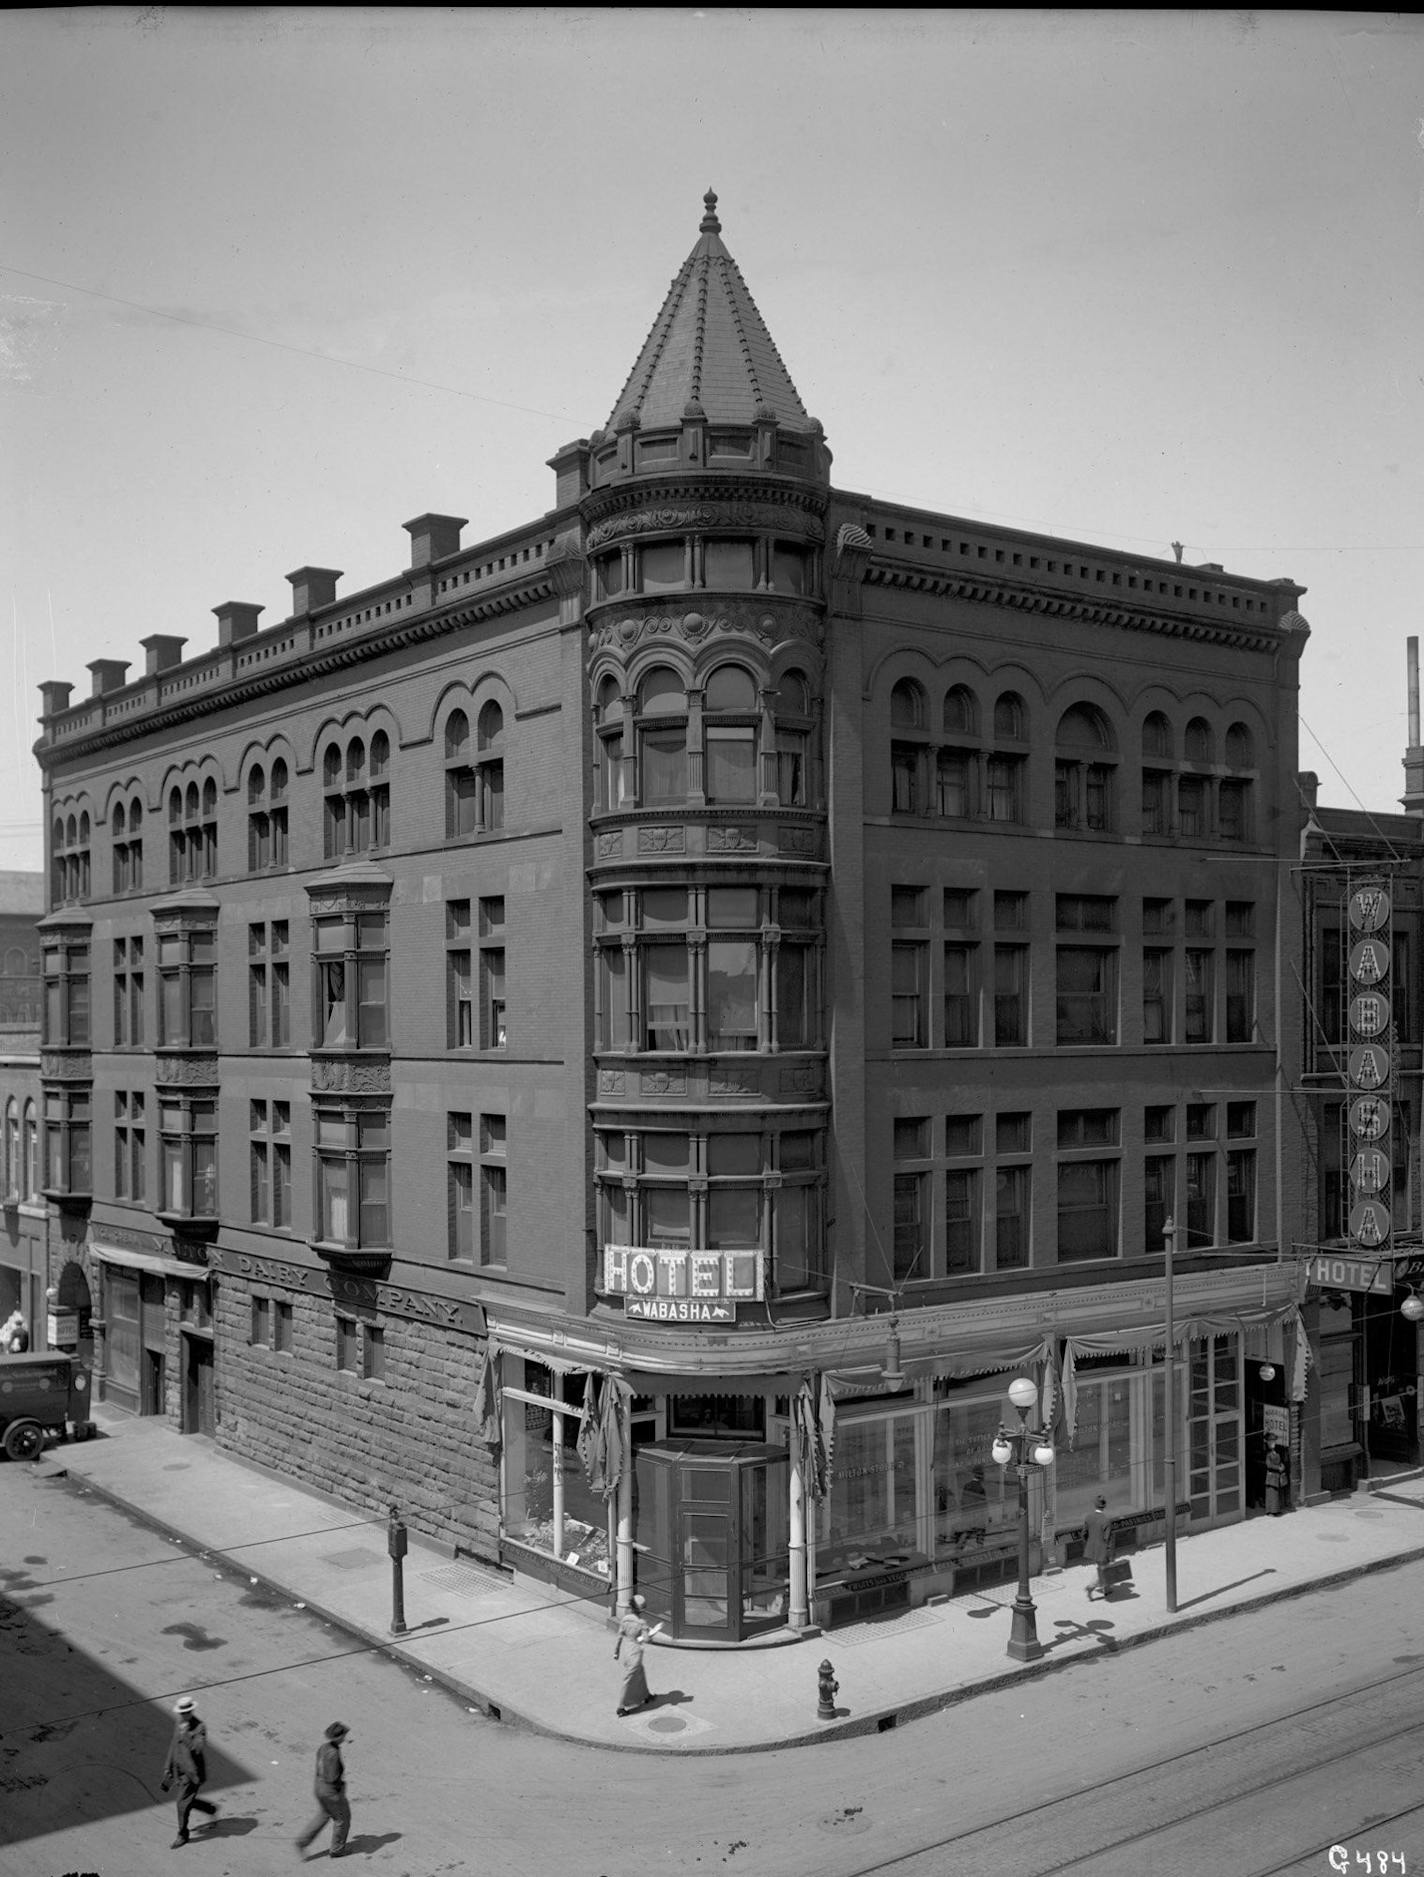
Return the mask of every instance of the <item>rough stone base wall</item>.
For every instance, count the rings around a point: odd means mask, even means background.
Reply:
[[[384,1332],[384,1380],[369,1380],[337,1369],[335,1314],[329,1299],[258,1286],[255,1292],[292,1305],[292,1349],[287,1353],[251,1344],[253,1288],[225,1276],[216,1287],[218,1439],[222,1447],[382,1518],[394,1502],[408,1527],[437,1543],[493,1561],[498,1557],[498,1471],[496,1455],[478,1438],[474,1395],[482,1346],[477,1339],[418,1321],[397,1317],[362,1316],[361,1343],[368,1323]]]

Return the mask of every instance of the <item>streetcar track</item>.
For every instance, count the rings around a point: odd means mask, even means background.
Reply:
[[[1424,1667],[1412,1666],[1351,1688],[1345,1697],[1336,1692],[1211,1741],[1099,1780],[983,1824],[933,1840],[881,1860],[840,1873],[840,1877],[874,1877],[940,1851],[972,1845],[975,1840],[1030,1819],[1046,1817],[1059,1809],[1184,1765],[1190,1761],[1257,1738],[1289,1724],[1340,1706],[1343,1699],[1354,1700],[1424,1676]],[[1050,1877],[1088,1865],[1107,1854],[1240,1803],[1245,1795],[1240,1793],[1155,1824],[1150,1831],[1135,1833],[1094,1847],[1094,1851],[1033,1873],[1035,1877]],[[1424,1730],[1423,1720],[1408,1727],[1393,1726],[1366,1742],[1352,1741],[1349,1752],[1328,1756],[1300,1769],[1303,1774],[1317,1773],[1320,1768]],[[1296,1867],[1313,1853],[1305,1852],[1254,1877],[1272,1877]],[[1370,1820],[1362,1829],[1373,1830],[1394,1820]],[[1414,1806],[1393,1817],[1406,1817],[1422,1808]],[[1337,1834],[1323,1848],[1342,1841]]]
[[[1414,1805],[1383,1818],[1373,1817],[1363,1822],[1354,1832],[1335,1834],[1332,1838],[1293,1857],[1285,1863],[1272,1866],[1268,1869],[1246,1874],[1242,1877],[1283,1877],[1283,1873],[1299,1870],[1307,1861],[1326,1855],[1334,1846],[1345,1844],[1348,1839],[1395,1824],[1402,1820],[1417,1816],[1424,1810],[1420,1805]],[[1360,1868],[1352,1864],[1351,1869]]]

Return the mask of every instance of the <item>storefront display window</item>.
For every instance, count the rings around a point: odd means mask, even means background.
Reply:
[[[832,1568],[870,1550],[882,1553],[920,1549],[916,1457],[916,1426],[925,1419],[923,1412],[906,1412],[842,1421],[837,1430],[825,1545],[818,1559],[818,1569]]]
[[[531,1360],[505,1353],[503,1360],[504,1497],[503,1530],[507,1537],[559,1560],[606,1577],[610,1574],[612,1507],[590,1486],[576,1446],[588,1376],[581,1374],[560,1375]]]
[[[942,1403],[935,1411],[933,1462],[935,1552],[984,1543],[988,1538],[1010,1531],[1017,1512],[1017,1496],[1008,1470],[992,1464],[991,1447],[1002,1418],[1003,1399],[996,1394],[993,1398]]]

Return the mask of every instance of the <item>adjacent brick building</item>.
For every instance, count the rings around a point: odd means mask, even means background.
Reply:
[[[90,697],[47,684],[40,747],[50,834],[44,1065],[46,1191],[66,1237],[54,1260],[92,1291],[103,1392],[376,1509],[395,1499],[428,1534],[600,1598],[641,1588],[676,1634],[726,1641],[963,1587],[1012,1567],[1013,1494],[989,1452],[1014,1372],[1040,1380],[1061,1458],[1034,1486],[1041,1548],[1070,1544],[1096,1491],[1149,1531],[1162,1516],[1163,1227],[1176,1222],[1180,1496],[1199,1525],[1244,1516],[1267,1388],[1289,1418],[1304,1385],[1296,1274],[1303,1149],[1290,1113],[1300,928],[1282,884],[1299,855],[1296,718],[1300,588],[1003,529],[835,488],[823,426],[807,413],[726,246],[711,196],[698,234],[604,427],[554,457],[554,507],[521,529],[465,547],[460,517],[410,520],[408,564],[368,590],[339,597],[334,569],[298,569],[287,618],[264,628],[256,604],[219,605],[216,648],[148,637],[143,672],[96,660]]]

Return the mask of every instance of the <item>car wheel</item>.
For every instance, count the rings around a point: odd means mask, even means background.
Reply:
[[[32,1421],[13,1422],[6,1430],[3,1439],[3,1451],[12,1460],[30,1461],[38,1458],[44,1448],[44,1433],[40,1425]]]

